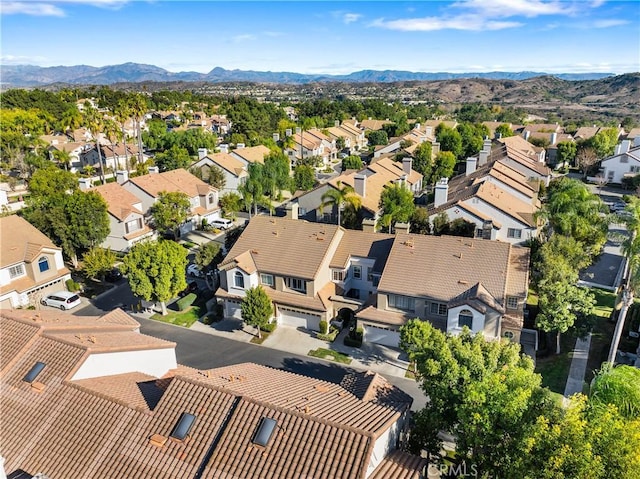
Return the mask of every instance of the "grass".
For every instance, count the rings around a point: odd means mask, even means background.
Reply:
[[[561,337],[561,347],[563,351],[560,355],[556,355],[552,352],[546,357],[536,359],[536,372],[542,375],[542,385],[549,388],[553,393],[563,394],[565,389],[571,362],[571,351],[575,343],[575,339],[566,333],[567,340]]]
[[[308,351],[308,356],[324,359],[327,359],[344,364],[350,364],[352,360],[348,355],[335,351],[324,348],[316,348],[318,349]]]
[[[169,310],[168,314],[163,316],[162,314],[158,313],[153,315],[151,319],[157,320],[163,322],[181,326],[189,328],[194,322],[198,321],[202,313],[201,306],[193,305],[184,311],[173,311]]]
[[[408,366],[406,371],[404,377],[409,379],[416,380],[416,375],[414,372],[415,365],[413,361],[411,361]]]
[[[609,319],[613,310],[615,306],[615,302],[617,295],[611,292],[596,288],[592,288],[591,291],[594,295],[596,301],[595,310],[595,315],[601,318]]]
[[[261,344],[268,338],[271,333],[263,331],[261,333],[261,337],[254,336],[250,341],[251,343],[256,344]]]
[[[527,305],[533,306],[537,306],[538,304],[538,297],[534,290],[533,289],[529,289],[528,293],[527,302],[526,300]]]

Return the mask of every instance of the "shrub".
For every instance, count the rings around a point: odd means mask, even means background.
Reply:
[[[178,300],[176,303],[177,306],[179,311],[183,311],[192,305],[195,300],[196,300],[197,296],[195,293],[191,293]]]
[[[76,292],[80,291],[81,287],[81,285],[77,282],[70,278],[71,279],[66,280],[66,286],[69,292]]]
[[[328,333],[328,325],[327,321],[322,320],[319,324],[320,332],[323,335]]]
[[[264,332],[270,333],[274,331],[276,329],[277,325],[277,323],[275,322],[270,322],[265,325],[261,326],[260,330],[261,329]]]
[[[357,347],[361,347],[363,339],[364,332],[362,328],[357,328],[356,330],[352,330],[344,339],[344,344],[347,346]]]

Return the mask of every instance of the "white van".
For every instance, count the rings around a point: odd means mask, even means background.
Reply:
[[[65,310],[71,309],[81,304],[80,298],[77,294],[65,291],[58,291],[60,292],[51,293],[47,295],[41,299],[41,304],[47,306],[56,307],[64,311]]]
[[[234,223],[230,220],[225,218],[220,218],[212,220],[211,221],[210,225],[214,228],[225,230],[229,229],[229,228],[233,227]]]

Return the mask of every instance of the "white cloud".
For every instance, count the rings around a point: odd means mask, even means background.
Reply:
[[[431,17],[386,21],[382,19],[375,20],[371,25],[392,30],[409,31],[434,31],[447,29],[476,31],[487,30],[498,30],[517,27],[522,25],[521,23],[512,21],[500,21],[487,19],[478,15],[458,15],[458,16],[446,18],[440,17]]]
[[[343,16],[343,21],[345,24],[349,24],[358,21],[362,16],[361,14],[353,13],[345,13]]]
[[[31,56],[9,55],[2,55],[0,58],[0,64],[9,65],[22,65],[26,64],[37,65],[42,65],[47,62],[47,58],[40,56]]]
[[[464,0],[452,4],[452,7],[468,9],[475,11],[488,17],[494,17],[502,18],[516,16],[535,17],[543,15],[561,15],[574,13],[575,7],[571,2],[552,0],[553,1],[535,0]]]
[[[233,37],[232,36],[232,40],[235,42],[241,42],[245,41],[254,40],[258,37],[252,34],[241,34]]]
[[[64,17],[66,13],[63,7],[71,5],[87,5],[104,8],[117,9],[128,3],[131,0],[70,0],[28,1],[3,1],[0,2],[0,14],[5,15],[16,15],[18,14],[36,16],[53,16]]]
[[[624,25],[631,23],[627,20],[621,19],[605,19],[601,20],[598,20],[593,23],[594,28],[607,28]]]

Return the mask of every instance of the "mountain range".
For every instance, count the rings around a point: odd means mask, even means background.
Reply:
[[[217,66],[208,73],[190,72],[171,72],[153,65],[133,63],[125,63],[118,65],[95,67],[86,65],[43,67],[31,65],[0,65],[1,79],[0,84],[3,88],[16,87],[34,87],[60,83],[79,85],[106,85],[124,82],[173,82],[177,81],[192,82],[243,82],[289,84],[303,84],[317,82],[377,82],[382,83],[408,81],[426,81],[477,78],[504,80],[523,80],[540,76],[552,76],[565,80],[592,80],[612,76],[614,73],[571,73],[553,74],[529,71],[517,72],[503,72],[499,71],[479,73],[421,72],[390,70],[363,70],[344,75],[314,74],[305,74],[290,72],[281,72],[242,70],[227,70]]]

